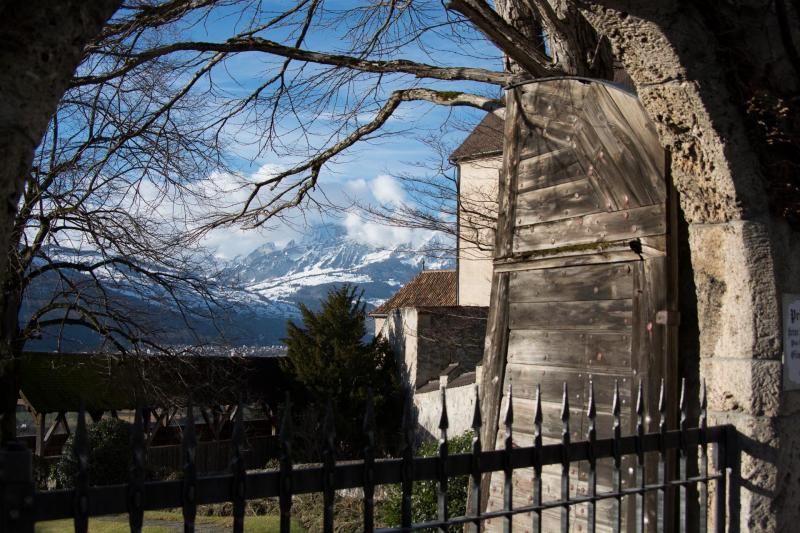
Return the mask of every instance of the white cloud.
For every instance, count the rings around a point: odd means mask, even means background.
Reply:
[[[221,207],[227,211],[232,212],[240,208],[251,192],[250,184],[265,180],[285,170],[284,166],[266,162],[253,172],[249,174],[234,174],[226,172],[214,172],[195,186],[207,197],[219,199],[213,207],[218,209]]]
[[[362,178],[358,178],[356,179],[349,180],[345,182],[346,188],[355,193],[360,193],[366,191],[368,188],[368,184],[366,180]]]
[[[396,179],[388,175],[382,174],[371,181],[370,185],[371,191],[375,199],[382,204],[387,205],[402,205],[405,199],[405,194],[402,188]]]
[[[250,229],[246,230],[236,227],[226,227],[217,229],[212,231],[205,236],[202,242],[203,246],[214,251],[216,256],[227,259],[231,259],[241,255],[245,255],[249,253],[259,246],[271,240],[262,231]]]
[[[347,231],[348,238],[357,242],[380,248],[392,248],[401,244],[409,243],[416,248],[426,242],[435,234],[431,231],[399,227],[387,226],[364,220],[355,213],[350,212],[346,216],[343,224]]]
[[[255,182],[262,181],[285,170],[285,166],[267,162],[248,175],[215,172],[197,185],[206,196],[219,199],[212,205],[198,205],[194,207],[194,214],[198,220],[212,211],[234,213],[241,209],[252,189],[247,185]],[[217,228],[204,236],[200,244],[213,251],[218,257],[230,259],[240,255],[245,255],[267,242],[273,242],[280,246],[299,236],[300,232],[286,224],[278,223],[274,226],[255,229],[244,229],[235,225]]]
[[[235,225],[218,228],[204,235],[199,244],[220,258],[230,259],[247,254],[267,242],[273,242],[279,247],[294,239],[302,238],[304,229],[319,222],[333,222],[344,225],[349,239],[379,248],[392,248],[398,245],[408,243],[416,247],[430,239],[433,232],[380,225],[364,220],[354,210],[347,211],[343,218],[336,220],[343,212],[332,210],[326,212],[294,210],[286,213],[272,225],[257,229],[244,229]],[[137,199],[138,209],[146,209],[165,223],[191,228],[208,221],[208,215],[239,212],[252,190],[250,184],[270,178],[286,169],[285,165],[266,163],[251,172],[237,173],[215,172],[192,185],[197,195],[184,197],[185,203],[173,202],[171,198],[163,196],[157,187],[145,181],[139,189]],[[373,179],[354,176],[345,180],[329,180],[321,185],[327,201],[345,206],[354,200],[360,200],[366,203],[377,202],[391,209],[401,207],[407,199],[400,182],[391,176],[375,172]],[[266,188],[262,192],[265,196],[274,193]]]

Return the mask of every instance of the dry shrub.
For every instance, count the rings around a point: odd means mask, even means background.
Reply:
[[[360,498],[336,496],[334,502],[334,532],[339,533],[352,533],[363,530],[363,504]],[[309,531],[323,531],[324,502],[322,493],[314,493],[294,496],[292,511],[294,517]]]

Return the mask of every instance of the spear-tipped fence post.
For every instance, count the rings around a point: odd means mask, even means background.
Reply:
[[[334,413],[332,401],[329,401],[327,405],[323,425],[323,444],[322,448],[323,470],[323,529],[324,533],[333,533],[334,523],[334,510],[335,488],[334,481],[335,459],[335,426]]]
[[[613,438],[613,489],[615,493],[613,522],[612,527],[613,531],[617,533],[621,531],[622,527],[622,456],[620,447],[621,435],[621,404],[618,380],[615,380],[612,406],[613,426],[612,430]]]
[[[89,497],[88,493],[89,487],[88,471],[89,465],[89,447],[84,406],[82,402],[78,414],[73,451],[77,466],[77,472],[75,477],[74,492],[74,529],[76,533],[85,533],[88,531],[89,509]]]
[[[446,387],[441,387],[441,414],[439,424],[440,435],[438,446],[438,483],[437,506],[437,515],[438,521],[442,523],[438,528],[440,532],[446,533],[448,529],[446,525],[442,525],[448,520],[448,475],[447,464],[449,453],[448,437],[447,432],[449,424],[446,401]]]
[[[412,391],[408,391],[405,401],[402,425],[402,438],[403,442],[402,459],[401,508],[401,527],[408,531],[412,524],[412,502],[414,459],[414,445],[415,435]]]
[[[589,397],[587,411],[588,425],[587,438],[589,449],[589,454],[588,491],[589,500],[588,504],[587,525],[588,533],[594,533],[596,528],[596,507],[597,485],[596,436],[596,410],[593,381],[589,380]]]
[[[715,507],[714,511],[715,533],[725,533],[728,529],[728,498],[730,495],[731,511],[736,512],[737,510],[734,504],[734,487],[731,487],[731,494],[728,494],[728,467],[735,467],[735,463],[732,464],[728,457],[730,451],[729,446],[733,446],[736,444],[734,440],[736,433],[735,428],[728,428],[722,438],[717,441],[715,448],[715,465],[718,476],[715,485]],[[734,475],[738,475],[732,473],[731,480],[731,486],[734,482]],[[731,525],[735,519],[731,516]],[[729,458],[736,462],[736,458]]]
[[[665,531],[666,513],[666,435],[667,428],[666,415],[665,383],[662,377],[660,387],[658,407],[659,413],[659,449],[658,472],[658,483],[659,487],[657,501],[657,529],[658,533],[662,533]]]
[[[232,437],[232,455],[230,468],[232,476],[231,496],[233,507],[233,527],[234,533],[242,533],[244,530],[244,524],[246,500],[246,468],[243,451],[244,443],[244,437],[243,404],[240,398],[237,404],[234,421],[234,425]]]
[[[644,416],[645,408],[644,404],[643,383],[639,380],[636,404],[636,451],[637,459],[635,471],[635,478],[634,485],[640,491],[636,493],[635,502],[635,527],[636,533],[644,533],[645,524],[644,520],[645,512],[645,458],[643,449],[645,429],[644,426]]]
[[[698,424],[700,431],[699,476],[704,479],[700,484],[699,489],[699,533],[706,533],[708,525],[708,479],[708,440],[707,415],[707,393],[705,379],[701,383],[699,404],[700,402],[700,411]]]
[[[681,384],[679,406],[679,479],[681,482],[686,482],[688,475],[687,467],[688,455],[688,447],[686,441],[687,418],[688,418],[686,399],[686,380],[682,377]],[[679,486],[679,493],[678,504],[679,508],[677,517],[679,533],[686,533],[688,524],[687,523],[688,516],[687,509],[687,483],[681,483]]]
[[[280,492],[279,496],[280,518],[280,529],[281,533],[290,533],[291,523],[292,491],[292,472],[293,468],[292,461],[292,449],[291,445],[292,433],[291,410],[291,399],[289,393],[286,393],[284,409],[281,423],[279,439],[280,439]]]
[[[471,427],[473,433],[471,451],[471,473],[469,481],[470,485],[470,495],[469,499],[470,507],[467,511],[467,515],[476,519],[464,529],[471,533],[479,533],[481,525],[480,515],[481,513],[481,481],[482,477],[480,463],[480,456],[482,452],[482,444],[480,439],[480,435],[482,424],[480,399],[478,385],[476,384],[474,388],[474,407]]]
[[[562,459],[561,464],[562,468],[561,481],[561,533],[570,533],[570,507],[569,503],[570,495],[570,475],[569,471],[570,463],[569,459],[570,433],[570,409],[567,383],[563,382],[563,388],[561,413],[562,429],[562,448],[561,453]]]
[[[365,442],[364,451],[364,477],[363,481],[364,489],[364,501],[363,505],[364,517],[364,533],[372,533],[374,529],[374,462],[375,452],[374,448],[375,438],[375,428],[374,399],[371,387],[368,391],[366,408],[363,423],[363,430]]]
[[[504,517],[504,533],[511,533],[513,526],[513,517],[510,513],[513,509],[513,466],[512,462],[513,440],[513,387],[509,382],[508,399],[505,420],[504,419],[505,433],[503,456],[504,484],[504,510],[508,513]]]
[[[193,533],[195,529],[195,522],[197,509],[196,492],[197,483],[196,456],[197,442],[193,406],[190,398],[188,403],[182,443],[183,467],[182,508],[184,523],[184,533]]]
[[[716,455],[715,460],[718,477],[716,481],[715,493],[715,509],[714,514],[715,529],[716,533],[725,533],[728,529],[728,499],[729,495],[733,499],[733,494],[728,495],[728,467],[732,466],[728,460],[728,453],[729,441],[727,437],[724,437],[717,442],[715,453]],[[731,507],[733,512],[735,507]]]
[[[130,471],[128,489],[128,507],[130,528],[132,533],[139,533],[143,526],[144,502],[144,486],[146,463],[146,457],[143,414],[143,409],[140,405],[135,411],[134,422],[131,431],[131,447],[133,456]]]
[[[532,528],[533,533],[542,533],[542,511],[540,507],[542,503],[542,461],[541,457],[542,443],[542,426],[543,418],[541,400],[541,385],[537,383],[536,393],[534,418],[533,461],[533,505],[536,507],[532,516],[533,521]]]

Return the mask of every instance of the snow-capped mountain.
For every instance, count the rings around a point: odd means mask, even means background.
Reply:
[[[430,269],[450,268],[453,260],[440,258],[447,244],[436,236],[419,246],[404,244],[388,248],[374,247],[349,239],[343,227],[330,224],[315,227],[303,238],[280,248],[271,243],[263,245],[244,257],[237,258],[226,267],[234,283],[245,293],[286,312],[288,307],[303,303],[313,308],[332,286],[342,283],[356,284],[364,291],[364,297],[369,306],[377,306],[416,275],[424,267]]]
[[[282,246],[266,243],[248,254],[229,261],[207,258],[206,274],[214,273],[215,282],[214,297],[218,305],[213,320],[193,317],[190,329],[168,300],[160,298],[158,290],[132,285],[133,280],[110,267],[99,270],[94,274],[105,280],[108,296],[144,313],[165,336],[158,341],[170,344],[194,344],[199,341],[227,345],[266,346],[280,344],[285,335],[287,319],[298,320],[300,303],[315,309],[331,287],[349,282],[365,292],[363,297],[369,309],[379,305],[424,268],[437,269],[453,267],[452,260],[440,258],[449,244],[436,236],[417,246],[406,244],[385,248],[371,246],[349,239],[343,226],[327,224],[314,227],[302,238]],[[45,303],[58,287],[58,278],[54,275],[42,277],[27,291],[22,313],[23,319]],[[48,250],[48,255],[70,263],[94,262],[101,258],[95,254],[60,248]],[[79,328],[69,328],[72,341],[65,349],[79,350],[92,349],[94,335]],[[45,331],[42,338],[31,342],[27,349],[53,350],[54,341]],[[205,304],[197,299],[198,308],[205,309]],[[73,274],[77,280],[87,274]],[[194,296],[187,295],[190,306]]]

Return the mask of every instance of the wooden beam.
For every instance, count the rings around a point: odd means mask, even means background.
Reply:
[[[44,454],[44,439],[46,419],[46,413],[37,413],[33,416],[35,416],[36,431],[35,440],[35,455],[41,458]]]
[[[481,430],[481,441],[484,450],[493,450],[495,446],[503,387],[508,337],[508,299],[509,273],[495,273],[492,287],[491,304],[487,321],[487,334],[484,355],[482,363],[481,406],[483,424]],[[484,511],[488,502],[491,475],[484,475],[481,486],[481,503]]]
[[[162,408],[161,411],[155,410],[156,415],[156,419],[154,423],[147,428],[150,432],[146,431],[147,435],[146,446],[149,447],[152,443],[159,430],[164,424],[164,422],[167,417],[169,413],[169,408]],[[148,423],[150,418],[148,414]],[[150,412],[148,409],[148,413]]]
[[[518,170],[520,155],[521,135],[520,104],[516,90],[509,90],[506,94],[506,117],[504,131],[503,163],[498,195],[498,214],[494,253],[495,260],[510,256],[513,252],[513,232],[515,224],[515,201],[517,193]]]
[[[481,441],[485,450],[494,450],[502,395],[508,337],[508,304],[509,272],[495,272],[493,276],[485,348],[482,362],[481,395],[481,406],[483,425],[481,429]],[[504,135],[503,169],[499,186],[499,206],[494,258],[508,257],[513,252],[513,229],[515,221],[514,204],[517,188],[517,169],[519,164],[521,127],[520,118],[520,105],[516,90],[508,90],[506,94],[506,117]],[[485,509],[487,505],[490,486],[490,476],[484,476],[481,486],[481,505]]]
[[[70,434],[70,430],[64,413],[63,411],[58,413],[56,418],[51,426],[47,431],[44,436],[43,441],[43,446],[46,446],[52,436],[61,424],[64,428],[68,436]]]

